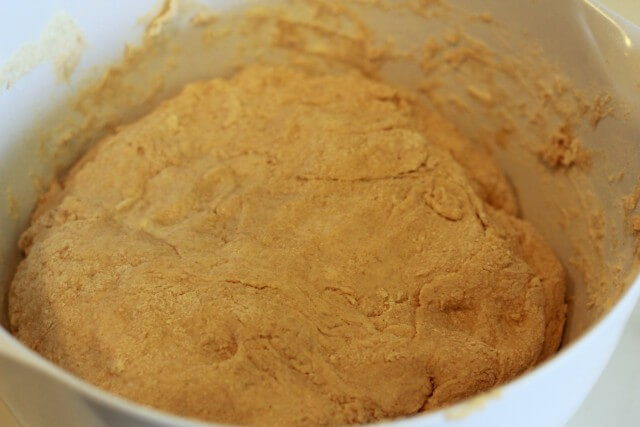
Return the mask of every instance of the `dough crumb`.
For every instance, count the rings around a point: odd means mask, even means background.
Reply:
[[[552,168],[569,168],[575,165],[588,166],[590,163],[590,155],[581,145],[579,139],[574,134],[570,126],[564,125],[550,137],[548,142],[540,149],[539,154],[542,161]]]

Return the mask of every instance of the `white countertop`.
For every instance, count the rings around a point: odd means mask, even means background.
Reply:
[[[567,427],[597,427],[611,424],[617,427],[635,427],[640,425],[640,364],[638,357],[640,353],[640,304],[636,308],[616,350],[603,374],[586,400]],[[640,0],[598,0],[636,24],[640,25]],[[4,404],[0,400],[0,427],[21,427]]]
[[[640,303],[632,315],[619,344],[601,377],[567,427],[597,427],[611,425],[617,427],[636,427],[640,425],[640,360]]]

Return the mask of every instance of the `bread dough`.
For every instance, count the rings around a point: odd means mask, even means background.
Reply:
[[[564,321],[564,272],[553,253],[530,224],[516,217],[518,205],[506,180],[487,154],[469,144],[450,124],[401,91],[356,74],[314,76],[288,68],[252,66],[228,80],[217,79],[193,84],[140,120],[117,129],[82,158],[59,184],[54,184],[41,199],[19,244],[26,254],[10,287],[10,328],[20,340],[55,363],[98,386],[135,401],[181,415],[227,423],[297,425],[368,422],[441,407],[513,378],[557,351]]]

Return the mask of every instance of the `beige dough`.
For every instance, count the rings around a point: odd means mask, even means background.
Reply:
[[[135,401],[181,415],[228,423],[295,425],[357,423],[407,415],[446,405],[511,379],[557,351],[564,321],[564,272],[554,255],[530,224],[518,218],[515,197],[502,174],[486,153],[470,146],[450,124],[398,90],[358,75],[310,76],[291,69],[254,66],[229,79],[195,83],[145,117],[119,129],[82,158],[61,183],[53,185],[40,202],[19,244],[26,254],[12,284],[9,301],[11,330],[20,340],[55,363],[98,386]]]

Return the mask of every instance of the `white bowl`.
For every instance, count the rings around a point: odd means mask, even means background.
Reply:
[[[7,209],[0,210],[0,253],[3,259],[0,269],[0,317],[6,317],[6,303],[4,299],[18,255],[16,247],[17,238],[26,225],[38,193],[31,180],[34,173],[47,177],[54,171],[50,159],[39,154],[38,140],[26,139],[36,124],[55,115],[55,109],[82,84],[82,76],[91,74],[90,67],[105,65],[118,58],[125,43],[139,41],[143,29],[137,18],[157,5],[155,1],[82,3],[69,0],[55,5],[47,4],[36,10],[18,3],[3,7],[0,25],[10,37],[0,38],[0,62],[8,59],[25,41],[37,40],[44,25],[58,10],[63,10],[76,21],[86,40],[86,47],[80,63],[68,84],[59,82],[46,64],[32,70],[8,89],[0,89],[0,185],[9,187],[9,194],[0,198]],[[605,216],[613,223],[607,232],[617,231],[621,247],[629,249],[626,262],[630,264],[633,241],[626,231],[619,197],[632,191],[640,175],[640,151],[633,145],[640,121],[638,103],[629,97],[636,89],[637,70],[640,65],[640,30],[588,0],[523,2],[460,0],[453,3],[472,9],[492,12],[496,21],[520,27],[542,46],[550,59],[579,85],[595,82],[616,98],[626,99],[627,116],[610,117],[594,131],[586,131],[581,137],[584,145],[606,155],[596,157],[607,159],[607,168],[596,166],[583,177],[593,188],[593,196],[603,205]],[[577,249],[551,225],[562,213],[550,210],[541,215],[540,206],[553,206],[541,194],[555,194],[554,203],[572,195],[555,188],[555,182],[535,182],[543,191],[532,191],[533,170],[509,161],[510,152],[497,152],[497,158],[518,189],[524,215],[539,227],[567,267],[574,284],[571,290],[574,299],[565,341],[561,350],[556,356],[514,381],[486,394],[445,409],[388,423],[396,425],[428,425],[552,426],[564,424],[578,407],[597,379],[614,349],[625,324],[640,294],[640,280],[630,284],[605,315],[596,317],[587,305],[577,267],[569,262]],[[107,425],[130,426],[201,425],[196,421],[172,416],[122,399],[100,390],[72,376],[25,347],[0,327],[0,396],[25,426],[74,425]],[[606,176],[619,168],[626,168],[624,181],[612,187]],[[175,79],[169,86],[203,76],[200,68]],[[211,1],[217,8],[233,8],[238,4],[230,1]],[[396,17],[388,28],[407,31],[406,25]],[[224,72],[223,63],[207,70],[212,76]],[[408,29],[412,37],[423,37],[427,29]],[[616,143],[602,144],[602,139],[615,134]],[[81,149],[79,145],[72,149],[66,161]]]

